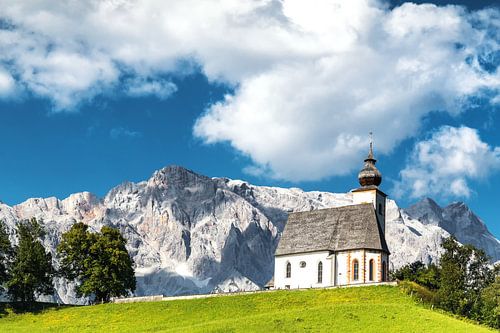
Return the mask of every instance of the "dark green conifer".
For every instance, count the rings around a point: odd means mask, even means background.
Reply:
[[[52,264],[52,258],[50,253],[46,252],[40,240],[44,235],[43,226],[34,218],[20,222],[17,226],[18,245],[14,247],[14,258],[11,269],[9,271],[9,277],[7,283],[8,293],[12,300],[28,303],[33,303],[38,295],[49,295],[54,292],[53,283],[54,270]]]
[[[0,221],[0,287],[8,280],[9,274],[9,270],[10,264],[13,257],[13,249],[9,239],[9,236],[3,221]]]

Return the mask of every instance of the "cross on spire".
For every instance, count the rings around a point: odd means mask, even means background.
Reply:
[[[373,132],[370,131],[369,134],[370,142],[370,146],[369,150],[368,159],[374,159],[373,150]]]

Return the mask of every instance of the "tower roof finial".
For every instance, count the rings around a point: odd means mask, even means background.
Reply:
[[[369,132],[370,141],[369,152],[367,157],[364,161],[365,163],[363,169],[359,172],[358,177],[359,182],[362,187],[373,186],[379,186],[382,180],[382,176],[379,170],[375,167],[376,161],[373,152],[373,133]]]
[[[373,132],[370,131],[369,133],[370,141],[370,146],[369,150],[368,159],[374,159],[373,150]]]

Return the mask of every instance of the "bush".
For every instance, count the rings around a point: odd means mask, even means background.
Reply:
[[[403,290],[407,294],[424,303],[434,305],[439,303],[436,292],[433,291],[412,281],[399,281],[399,285]]]
[[[427,287],[428,289],[437,290],[440,284],[440,270],[438,266],[431,264],[427,266],[420,261],[415,262],[411,263],[404,266],[392,273],[391,274],[392,278],[401,281],[412,281],[418,283],[419,285]]]

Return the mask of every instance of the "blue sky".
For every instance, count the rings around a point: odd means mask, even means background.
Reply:
[[[218,6],[204,7],[198,2],[167,3],[163,2],[118,7],[83,3],[27,5],[22,2],[2,4],[6,11],[0,14],[0,181],[0,200],[13,205],[32,197],[65,197],[74,192],[89,191],[101,196],[121,182],[146,180],[154,170],[174,163],[206,175],[245,179],[254,184],[342,192],[357,186],[356,179],[368,146],[368,131],[373,131],[378,165],[384,176],[382,187],[402,208],[428,195],[443,205],[464,200],[487,224],[491,231],[500,238],[498,189],[500,185],[499,81],[498,66],[500,62],[498,19],[500,15],[494,1],[434,2],[439,6],[357,0],[344,5],[336,1],[318,1],[314,9],[293,1],[266,1],[250,5],[222,2]],[[453,2],[467,7],[443,6]]]

